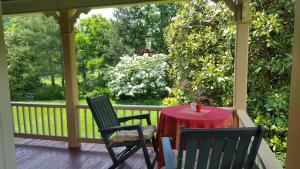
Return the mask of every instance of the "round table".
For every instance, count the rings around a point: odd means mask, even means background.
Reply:
[[[201,106],[201,112],[193,112],[189,105],[180,105],[178,106],[172,106],[164,108],[161,111],[157,132],[157,140],[160,153],[159,152],[158,165],[159,167],[163,166],[163,156],[162,149],[160,141],[161,137],[172,137],[172,147],[178,150],[179,144],[179,136],[181,127],[194,128],[229,128],[233,127],[233,118],[232,111],[230,110],[209,106]]]

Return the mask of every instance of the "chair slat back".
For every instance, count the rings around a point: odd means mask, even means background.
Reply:
[[[99,129],[104,129],[109,127],[120,126],[117,116],[107,95],[104,94],[102,95],[91,98],[88,98],[86,99],[89,106],[91,110],[93,116]]]
[[[262,138],[264,130],[264,126],[257,126],[259,127],[247,128],[217,129],[199,129],[181,128],[180,143],[177,162],[177,168],[194,169],[194,168],[201,169],[250,169],[253,167],[255,160]],[[186,147],[185,157],[183,152]]]

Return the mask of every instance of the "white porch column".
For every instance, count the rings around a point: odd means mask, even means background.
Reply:
[[[296,3],[295,25],[294,30],[294,36],[293,57],[292,72],[291,76],[290,97],[289,109],[288,130],[288,140],[287,161],[287,169],[294,169],[299,168],[299,158],[300,146],[299,142],[300,138],[300,126],[299,121],[300,123],[300,89],[300,0],[297,0]]]
[[[244,1],[244,3],[242,4],[237,5],[236,14],[235,12],[236,22],[236,44],[235,55],[234,72],[233,105],[234,109],[239,109],[246,110],[247,108],[247,90],[248,68],[248,53],[249,47],[248,43],[249,43],[248,39],[249,35],[249,13],[250,1]]]
[[[80,147],[79,123],[78,104],[78,86],[77,77],[76,56],[75,45],[73,25],[74,23],[73,17],[76,11],[72,10],[64,10],[59,12],[59,21],[62,38],[62,42],[64,58],[64,71],[65,81],[66,103],[67,113],[68,135],[68,144],[70,148],[75,148]]]
[[[2,11],[1,0],[0,2],[0,94],[0,148],[0,168],[3,169],[12,169],[16,168],[16,157],[14,144],[13,131],[12,114],[10,101],[10,97],[9,84],[7,67],[6,56],[6,52],[5,48],[4,39],[2,15]]]

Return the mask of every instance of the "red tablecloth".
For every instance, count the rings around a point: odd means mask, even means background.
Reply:
[[[172,147],[178,150],[179,144],[179,139],[180,127],[197,128],[229,128],[233,127],[233,119],[232,112],[229,110],[219,108],[210,106],[201,106],[201,112],[193,112],[189,105],[181,105],[179,106],[173,106],[162,109],[158,125],[157,134],[157,139],[159,151],[158,164],[159,169],[164,165],[162,146],[160,141],[161,137],[172,137]]]

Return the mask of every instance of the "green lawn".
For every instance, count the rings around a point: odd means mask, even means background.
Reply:
[[[111,101],[113,105],[162,105],[162,103],[161,99],[155,99],[139,100],[112,100],[111,98],[110,102]],[[65,100],[47,100],[49,101],[41,100],[35,100],[33,101],[29,101],[31,102],[48,103],[65,103]],[[79,104],[87,104],[85,99],[80,99],[79,102]]]
[[[25,133],[47,135],[67,136],[67,129],[66,112],[65,108],[54,108],[40,107],[36,108],[32,107],[18,107],[18,111],[15,106],[13,106],[14,128],[16,133]],[[92,115],[89,109],[79,109],[80,127],[80,133],[81,137],[87,137],[91,138],[95,135],[96,139],[100,137],[96,124],[92,121]],[[150,112],[146,110],[117,110],[118,117],[126,116],[135,115],[143,113],[150,113],[151,119],[152,124],[157,124],[157,111],[152,111]],[[138,104],[142,105],[144,104],[153,105],[161,103],[159,102],[161,101],[150,100],[146,101],[137,101],[133,102],[127,101],[119,102],[121,101],[112,101],[113,104],[121,104],[125,105],[134,104]],[[48,103],[64,103],[66,100],[54,100],[50,101],[42,101]],[[128,124],[135,124],[140,123],[140,120],[135,120],[125,123]],[[86,104],[86,100],[80,100],[80,104]],[[142,121],[142,124],[145,125],[147,121]],[[34,101],[37,102],[42,102],[40,101]]]

